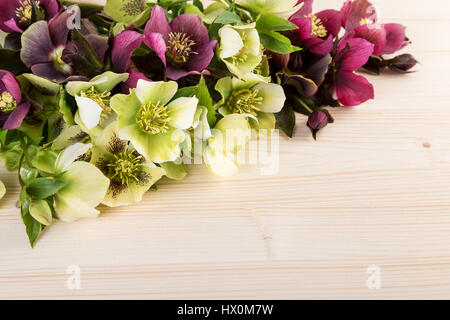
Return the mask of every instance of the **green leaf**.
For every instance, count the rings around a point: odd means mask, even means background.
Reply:
[[[290,137],[294,136],[293,135],[293,131],[296,123],[295,113],[292,107],[289,103],[286,103],[282,110],[280,112],[275,114],[276,120],[276,122],[283,132],[284,132]]]
[[[298,27],[294,24],[285,19],[271,15],[262,15],[256,22],[256,29],[260,32],[283,31],[298,29]]]
[[[18,75],[28,71],[28,69],[23,63],[20,58],[20,50],[16,50],[0,49],[0,69],[7,70],[13,73],[13,74]]]
[[[240,16],[233,12],[228,11],[224,11],[215,19],[213,23],[225,25],[226,24],[238,24],[242,23]]]
[[[207,120],[208,118],[208,123],[212,126],[216,121],[215,111],[210,93],[205,81],[205,80],[202,76],[198,85],[198,91],[196,95],[199,100],[199,105],[206,107],[208,109]]]
[[[30,168],[23,166],[19,169],[19,175],[22,183],[26,185],[27,185],[38,176],[38,170],[34,168]]]
[[[2,153],[1,155],[3,160],[5,164],[6,169],[9,171],[14,171],[19,167],[21,158],[23,153],[19,143],[16,143],[12,148],[7,151]]]
[[[184,163],[178,164],[173,163],[175,162],[165,162],[160,164],[160,165],[166,172],[166,176],[171,179],[178,180],[182,180],[187,174],[187,169],[185,164]]]
[[[28,184],[27,188],[27,192],[33,199],[38,200],[45,199],[52,195],[53,195],[66,185],[69,181],[50,178],[36,178]]]
[[[32,217],[36,220],[43,225],[48,226],[51,224],[52,220],[52,211],[50,207],[50,206],[46,200],[39,200],[35,202],[32,202],[30,206],[29,207],[29,212]]]
[[[38,221],[33,218],[29,212],[29,208],[31,203],[30,197],[26,194],[26,190],[23,189],[20,196],[19,201],[21,208],[21,214],[23,222],[26,228],[26,231],[31,247],[33,247],[42,229],[42,225]]]
[[[260,38],[261,42],[265,48],[271,51],[278,53],[285,54],[290,53],[301,50],[301,48],[292,45],[290,40],[286,37],[276,32],[260,32]]]
[[[72,29],[72,39],[78,49],[79,53],[71,54],[67,55],[67,57],[70,61],[76,71],[82,75],[91,78],[97,75],[103,71],[103,65],[97,56],[94,50],[90,44],[87,40],[77,29]]]

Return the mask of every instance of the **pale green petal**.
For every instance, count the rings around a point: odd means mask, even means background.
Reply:
[[[219,36],[221,40],[220,44],[219,53],[219,58],[225,59],[233,56],[237,54],[243,48],[244,44],[242,40],[241,35],[237,31],[230,27],[226,26],[219,29]]]
[[[103,110],[99,104],[92,100],[86,97],[75,96],[76,101],[79,109],[80,118],[83,123],[88,129],[92,129],[98,125],[100,121],[100,117]]]
[[[148,176],[148,180],[144,182],[136,183],[138,182],[133,182],[126,186],[122,189],[115,192],[113,188],[110,188],[107,193],[103,202],[102,203],[108,206],[113,207],[129,205],[141,201],[144,193],[148,191],[151,186],[157,181],[165,174],[165,170],[159,167],[145,167],[144,171]]]
[[[259,55],[261,51],[260,44],[260,40],[258,32],[256,29],[245,30],[246,38],[245,44],[248,49],[249,49],[251,54],[255,56]]]
[[[213,173],[219,176],[231,176],[237,173],[239,169],[234,159],[234,154],[225,152],[211,148],[212,147],[206,147],[204,154],[204,159],[207,166]]]
[[[272,83],[267,83],[261,82],[254,86],[253,89],[258,91],[258,96],[262,97],[263,99],[262,103],[259,107],[261,112],[270,113],[276,113],[280,112],[284,105],[286,98],[283,88],[280,85]]]
[[[214,135],[209,141],[210,146],[217,150],[224,150],[230,152],[235,152],[239,150],[246,145],[249,140],[251,136],[251,132],[249,124],[247,120],[248,115],[240,114],[230,114],[221,119],[216,125]]]
[[[0,183],[0,199],[2,199],[6,193],[6,188],[3,182],[1,180]]]
[[[108,71],[95,77],[90,81],[91,85],[93,85],[97,91],[102,93],[104,92],[108,92],[110,91],[120,83],[122,82],[126,82],[128,80],[129,74],[127,73],[123,73],[119,74],[112,72]]]
[[[215,2],[211,4],[204,10],[204,19],[203,19],[206,24],[212,24],[215,19],[224,11],[228,8],[225,4],[217,2]]]
[[[139,79],[137,83],[136,90],[136,95],[143,105],[144,104],[152,103],[155,104],[166,105],[172,98],[175,94],[178,89],[178,84],[174,81],[170,81],[166,82],[162,81],[157,81],[153,82]]]
[[[110,143],[112,139],[115,135],[118,137],[118,122],[114,121],[105,128],[100,135],[96,138],[94,143],[95,147],[99,147],[103,149],[103,150],[107,150]]]
[[[210,126],[207,118],[208,110],[206,107],[202,106],[198,106],[196,112],[194,116],[193,129],[194,127],[194,136],[199,139],[203,140],[207,140],[212,136]]]
[[[47,94],[56,95],[58,94],[60,89],[60,85],[47,79],[40,77],[30,73],[26,73],[21,75],[33,85],[33,86],[37,88],[42,92]]]
[[[215,86],[215,90],[219,92],[220,93],[222,97],[221,104],[225,102],[225,101],[231,94],[233,90],[233,85],[232,78],[230,77],[226,77],[218,80]]]
[[[119,129],[131,125],[136,124],[136,115],[139,109],[142,105],[142,102],[136,97],[135,90],[131,89],[129,95],[121,94],[117,94],[112,97],[110,101],[110,105],[113,110],[118,114],[118,125]]]
[[[137,125],[134,125],[119,129],[119,137],[124,140],[129,140],[139,153],[143,155],[146,159],[156,163],[159,163],[169,161],[175,161],[180,156],[181,150],[180,144],[185,140],[185,135],[183,131],[178,129],[171,129],[166,133],[162,133],[151,135],[141,131]]]
[[[75,141],[77,141],[77,137],[81,137],[83,134],[81,129],[79,125],[72,125],[74,126],[65,127],[52,143],[52,149],[55,150],[60,150],[65,148],[70,145]]]
[[[183,163],[177,164],[173,162],[165,162],[160,164],[160,165],[165,171],[168,178],[176,180],[182,180],[187,174],[187,168],[185,164]]]
[[[109,179],[104,176],[102,172],[93,165],[89,163],[81,161],[76,161],[69,166],[67,171],[62,175],[61,179],[69,181],[67,185],[57,192],[55,199],[57,215],[63,221],[69,222],[77,220],[84,217],[94,216],[98,215],[98,211],[93,209],[102,202],[109,186]]]
[[[182,129],[187,129],[191,127],[193,122],[194,116],[199,100],[195,97],[181,97],[174,100],[167,105],[167,109],[169,116],[169,125],[175,128]]]
[[[75,143],[75,144],[68,147],[58,155],[55,164],[56,172],[59,173],[66,171],[72,163],[82,155],[86,153],[92,146],[92,144]]]

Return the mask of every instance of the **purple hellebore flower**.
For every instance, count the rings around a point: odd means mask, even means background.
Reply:
[[[48,23],[45,21],[39,21],[31,25],[22,35],[22,48],[20,56],[24,64],[32,70],[33,74],[58,82],[62,82],[73,73],[72,67],[63,60],[63,52],[66,48],[69,31],[67,24],[77,13],[79,9],[77,6],[77,10],[67,11],[61,13],[55,17]]]
[[[0,120],[4,121],[2,129],[7,130],[15,129],[19,127],[30,108],[30,104],[26,101],[22,101],[22,96],[19,83],[13,74],[4,70],[0,70]]]
[[[154,50],[166,67],[166,77],[173,80],[177,80],[190,74],[207,74],[206,70],[214,54],[214,50],[217,44],[216,40],[210,41],[207,28],[202,23],[200,16],[196,14],[182,14],[168,23],[164,9],[156,4],[152,10],[150,18],[145,27],[144,34],[145,36],[144,41],[148,47]]]
[[[375,47],[373,55],[391,54],[396,52],[406,46],[409,42],[405,40],[406,38],[406,29],[403,25],[395,23],[383,24],[377,24],[377,13],[374,6],[368,0],[355,0],[353,1],[347,1],[343,6],[341,10],[342,20],[342,24],[346,30],[345,39],[352,38],[362,38],[374,44]]]
[[[355,106],[374,98],[374,89],[367,79],[362,76],[355,74],[355,71],[366,64],[374,49],[374,45],[366,40],[359,38],[353,38],[346,40],[341,40],[339,44],[338,51],[331,66],[333,74],[332,87],[334,95],[339,102],[345,106]]]
[[[36,10],[38,20],[46,20],[48,21],[54,17],[58,12],[59,8],[57,0],[0,0],[0,30],[8,33],[13,32],[19,32],[21,33],[31,25],[32,21],[32,9],[34,4]]]
[[[341,12],[336,10],[324,10],[312,15],[312,1],[304,1],[304,4],[301,9],[290,18],[290,22],[294,23],[299,28],[293,31],[300,37],[301,41],[312,53],[323,56],[331,52],[333,48],[333,40],[339,33],[341,26]]]

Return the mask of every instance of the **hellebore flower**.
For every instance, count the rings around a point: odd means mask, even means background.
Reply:
[[[88,82],[78,81],[68,82],[66,86],[67,92],[74,97],[78,106],[78,114],[82,125],[88,129],[92,129],[98,125],[103,123],[112,114],[112,110],[110,106],[110,100],[111,90],[120,83],[125,81],[129,78],[127,73],[118,74],[111,72],[106,72],[95,77]]]
[[[218,80],[215,89],[221,94],[222,98],[218,105],[218,110],[222,115],[237,114],[249,115],[256,118],[259,123],[275,123],[274,113],[280,112],[286,99],[283,89],[280,85],[273,83],[267,83],[262,81],[256,80],[243,81],[236,78],[227,77]],[[271,127],[263,129],[273,129]]]
[[[63,150],[58,156],[55,163],[55,173],[61,175],[60,178],[69,182],[55,194],[55,210],[58,217],[65,222],[71,222],[86,217],[96,217],[100,212],[94,208],[103,201],[109,186],[109,179],[103,175],[103,173],[91,163],[76,160],[90,149],[93,145],[87,144],[77,143]]]
[[[73,73],[72,67],[63,60],[63,52],[66,47],[69,30],[66,23],[76,15],[79,11],[79,7],[75,10],[63,12],[54,18],[48,23],[45,21],[39,21],[31,25],[23,34],[21,39],[22,43],[22,49],[20,55],[21,59],[26,66],[30,68],[35,75],[49,79],[58,82],[62,82]]]
[[[30,108],[30,103],[26,101],[22,101],[21,89],[19,83],[13,74],[4,70],[0,70],[0,121],[3,121],[2,129],[6,130],[10,130],[18,128],[27,114]]]
[[[165,174],[164,170],[150,162],[146,161],[144,157],[137,152],[128,141],[121,140],[118,135],[117,122],[113,122],[106,127],[99,138],[97,138],[92,151],[91,163],[100,169],[106,177],[110,178],[110,183],[105,198],[102,203],[108,206],[113,207],[130,204],[141,201],[144,193],[158,180]]]
[[[370,42],[375,46],[373,55],[393,54],[410,43],[406,39],[406,30],[405,26],[396,23],[382,24],[377,24],[377,13],[374,6],[366,0],[356,0],[354,1],[347,1],[343,6],[341,10],[342,18],[342,24],[346,30],[345,39],[355,37],[363,38]]]
[[[175,18],[169,23],[168,22],[163,8],[155,4],[150,17],[145,27],[144,33],[145,37],[144,41],[148,47],[155,51],[158,56],[166,67],[166,77],[173,80],[177,80],[190,74],[204,74],[214,54],[214,49],[218,41],[210,41],[207,28],[202,23],[200,16],[196,14],[182,14]]]
[[[178,89],[178,85],[175,81],[163,82],[150,82],[143,80],[138,80],[137,85],[135,89],[130,89],[130,95],[118,94],[113,96],[110,102],[111,107],[118,115],[118,130],[119,138],[125,140],[129,140],[139,153],[143,155],[147,160],[157,163],[170,161],[174,161],[181,155],[181,149],[180,144],[185,140],[186,136],[184,130],[188,129],[192,126],[198,102],[197,97],[180,97],[171,101]]]
[[[319,55],[325,55],[331,52],[333,48],[333,40],[339,33],[341,26],[341,13],[336,10],[324,10],[314,14],[312,12],[312,4],[304,4],[306,5],[290,18],[290,21],[299,27],[295,30],[293,32],[298,35],[302,43],[313,53]]]
[[[366,64],[374,49],[374,45],[364,39],[358,38],[353,38],[340,42],[337,54],[332,63],[331,69],[333,74],[333,82],[332,86],[338,101],[345,106],[355,106],[374,98],[374,91],[373,86],[369,83],[367,79],[362,76],[355,74],[355,71]]]
[[[261,63],[263,54],[263,48],[261,47],[259,35],[255,27],[255,23],[252,24],[236,26],[227,25],[221,28],[218,33],[220,38],[220,44],[217,50],[217,54],[221,60],[225,63],[230,72],[236,76],[242,78],[253,71]]]
[[[203,155],[205,163],[210,170],[217,175],[222,176],[230,176],[236,174],[239,168],[239,159],[238,154],[245,146],[251,137],[251,132],[249,123],[247,119],[248,115],[242,114],[229,114],[217,122],[217,123],[213,131],[214,132],[213,136],[209,139]]]
[[[296,12],[300,8],[301,4],[298,0],[236,0],[236,4],[242,7],[255,14],[255,16],[262,15],[274,15],[283,18],[288,18]]]
[[[36,14],[38,20],[46,20],[48,21],[56,15],[59,9],[57,0],[2,0],[0,3],[0,30],[8,33],[13,32],[19,32],[21,33],[29,27],[34,21],[32,21],[33,7],[34,5]]]

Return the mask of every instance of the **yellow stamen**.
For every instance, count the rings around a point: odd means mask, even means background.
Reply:
[[[312,26],[311,33],[311,37],[316,38],[322,38],[327,36],[327,31],[322,22],[319,18],[314,15],[311,14],[306,17],[310,17],[312,20]]]
[[[192,54],[197,55],[195,54],[199,54],[191,49],[196,44],[195,41],[191,40],[189,36],[185,33],[175,32],[171,32],[168,36],[167,52],[166,53],[168,59],[171,63],[181,65],[187,62]]]
[[[168,123],[170,119],[168,113],[167,109],[164,105],[160,105],[159,101],[155,104],[151,103],[147,104],[141,106],[136,115],[136,120],[139,125],[141,130],[151,135],[161,133],[166,133],[169,128]]]

